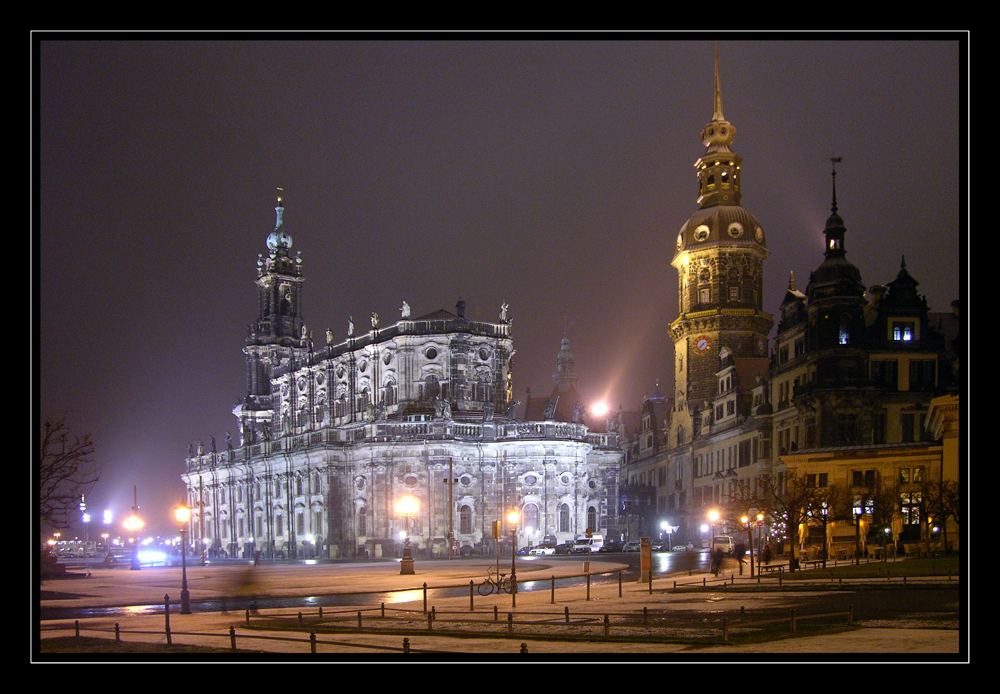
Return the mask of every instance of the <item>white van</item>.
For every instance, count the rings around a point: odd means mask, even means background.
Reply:
[[[722,549],[727,555],[731,556],[735,548],[735,545],[731,536],[720,536],[716,535],[713,539],[711,550],[714,553],[716,549]]]
[[[597,553],[604,544],[603,536],[599,534],[594,534],[590,537],[582,536],[578,537],[572,548],[572,553]]]

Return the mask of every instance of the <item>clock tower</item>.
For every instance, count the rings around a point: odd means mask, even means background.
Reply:
[[[734,362],[744,358],[762,359],[768,357],[768,338],[774,319],[762,310],[763,294],[763,262],[768,255],[763,228],[759,221],[740,205],[742,159],[730,149],[737,131],[722,113],[718,53],[716,49],[713,117],[700,134],[707,151],[695,163],[699,208],[680,229],[672,262],[678,273],[679,316],[669,327],[675,354],[675,415],[672,420],[670,445],[682,444],[701,429],[700,415],[705,404],[715,398],[718,390],[717,373],[720,369],[720,351],[726,347]]]

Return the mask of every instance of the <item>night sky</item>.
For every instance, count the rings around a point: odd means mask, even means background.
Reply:
[[[256,260],[275,224],[276,189],[283,188],[285,228],[303,259],[305,320],[320,347],[328,327],[342,341],[350,315],[361,330],[376,311],[383,326],[398,319],[404,299],[417,317],[465,299],[469,319],[495,321],[504,302],[513,321],[515,398],[549,392],[561,339],[568,335],[585,400],[638,410],[645,392],[671,394],[673,353],[667,325],[677,317],[677,275],[671,264],[678,230],[696,209],[695,160],[705,152],[699,134],[712,115],[714,44],[718,38],[724,117],[738,129],[732,149],[742,157],[742,205],[762,222],[771,256],[765,262],[765,310],[776,316],[792,270],[800,291],[823,258],[823,229],[831,207],[831,156],[837,156],[837,203],[847,228],[847,256],[868,286],[893,280],[903,258],[933,311],[946,312],[960,295],[961,242],[967,229],[960,189],[964,182],[965,48],[960,35],[698,35],[553,37],[380,37],[361,35],[232,37],[212,36],[43,34],[33,57],[35,153],[33,164],[37,365],[36,417],[69,415],[79,430],[89,432],[108,471],[88,499],[93,537],[105,507],[120,521],[130,511],[134,484],[146,526],[173,533],[170,509],[184,497],[180,479],[189,441],[239,439],[233,405],[247,391],[243,342],[256,313]]]

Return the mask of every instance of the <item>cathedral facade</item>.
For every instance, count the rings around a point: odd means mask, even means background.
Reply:
[[[500,540],[509,541],[506,512],[519,510],[518,546],[573,540],[584,534],[614,532],[618,467],[621,459],[618,433],[591,432],[579,407],[570,418],[557,415],[557,395],[529,419],[526,412],[518,420],[511,365],[514,348],[505,304],[495,322],[468,319],[461,299],[453,312],[441,310],[414,318],[404,301],[399,320],[386,324],[374,313],[362,328],[349,319],[346,339],[337,341],[328,329],[325,346],[317,348],[301,313],[303,284],[301,255],[291,256],[292,238],[284,228],[284,206],[278,198],[276,226],[257,262],[258,316],[248,328],[244,350],[248,389],[233,411],[238,423],[239,441],[227,434],[225,450],[191,445],[183,477],[193,514],[193,536],[202,540],[209,553],[230,556],[319,557],[323,558],[397,556],[407,531],[416,556],[464,555],[495,552],[494,521],[501,521]],[[557,360],[557,389],[573,371],[562,350]],[[404,496],[416,499],[417,513],[405,519],[395,508]]]

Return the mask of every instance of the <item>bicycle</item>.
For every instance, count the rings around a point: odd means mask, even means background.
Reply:
[[[498,594],[505,592],[510,594],[512,590],[512,579],[503,573],[497,574],[488,569],[486,580],[479,584],[478,589],[479,594],[483,596],[491,595],[494,591]]]

